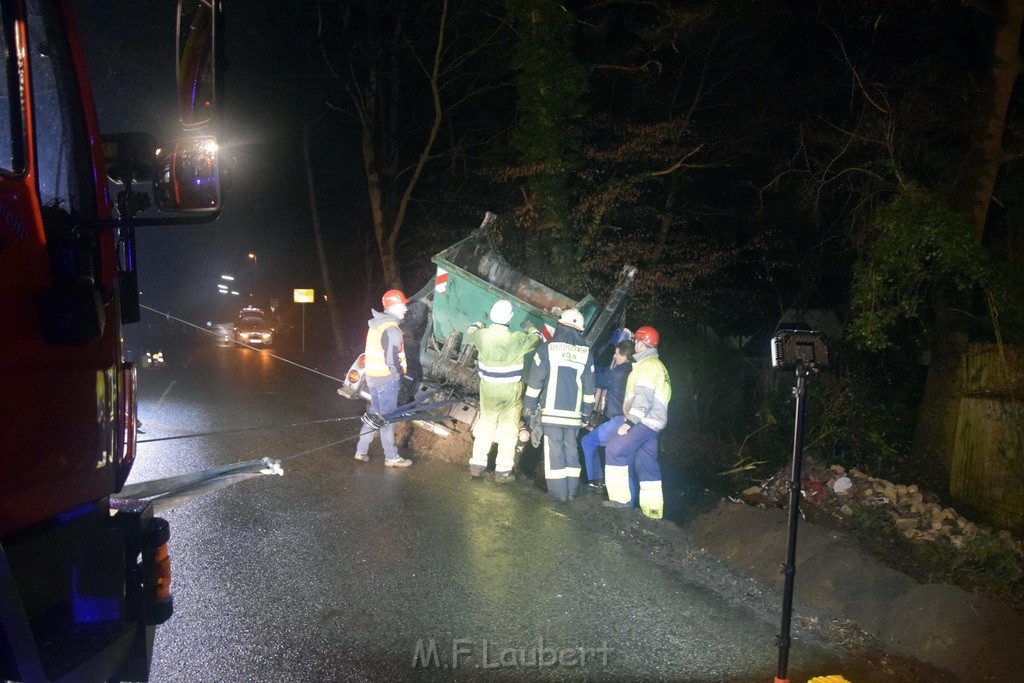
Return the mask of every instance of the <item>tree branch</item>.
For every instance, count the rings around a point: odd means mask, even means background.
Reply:
[[[697,167],[699,166],[689,165],[684,162],[688,159],[700,151],[704,147],[703,143],[692,150],[683,157],[676,161],[673,165],[666,169],[658,171],[654,171],[650,173],[650,176],[654,177],[666,175],[670,174],[682,167]]]
[[[420,177],[427,162],[430,157],[430,153],[438,134],[443,115],[440,94],[439,73],[443,53],[449,1],[444,0],[442,4],[442,11],[438,31],[438,36],[429,83],[434,109],[434,118],[431,129],[425,142],[414,171],[402,194],[393,224],[388,236],[388,240],[393,250],[404,219],[413,190]]]
[[[650,73],[661,74],[663,66],[661,62],[654,60],[649,60],[643,64],[636,66],[601,64],[594,65],[593,68],[596,69],[611,71],[620,71],[630,73]]]

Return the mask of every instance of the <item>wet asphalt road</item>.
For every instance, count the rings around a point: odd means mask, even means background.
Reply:
[[[210,494],[163,514],[171,524],[175,616],[157,631],[151,681],[318,681],[439,679],[770,681],[776,671],[778,619],[653,562],[631,542],[576,523],[537,489],[521,482],[506,487],[470,479],[463,467],[421,458],[409,470],[385,469],[376,443],[366,464],[351,459],[358,420],[287,426],[357,414],[361,406],[335,396],[335,382],[257,351],[227,347],[190,334],[188,343],[165,353],[165,366],[139,370],[141,440],[209,432],[231,432],[194,438],[142,443],[131,482],[266,456],[283,460],[285,475],[259,477]],[[834,657],[823,644],[796,642],[790,655],[790,672],[818,669]],[[340,376],[342,363],[318,370]]]

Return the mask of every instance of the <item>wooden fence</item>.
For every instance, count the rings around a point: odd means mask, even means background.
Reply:
[[[950,491],[956,500],[988,513],[993,524],[1016,532],[1024,532],[1024,348],[989,344],[971,344],[964,356],[961,365],[963,391],[957,404],[955,440],[950,456]]]

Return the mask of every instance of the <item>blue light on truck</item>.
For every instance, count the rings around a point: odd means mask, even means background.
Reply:
[[[121,600],[114,598],[107,598],[80,594],[78,590],[79,580],[79,571],[77,567],[72,570],[73,595],[71,601],[73,623],[80,624],[89,624],[93,623],[117,621],[123,618],[123,614]]]

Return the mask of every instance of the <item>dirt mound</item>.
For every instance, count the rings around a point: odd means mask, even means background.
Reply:
[[[951,507],[942,506],[937,496],[912,485],[896,484],[853,469],[848,471],[838,465],[826,466],[808,459],[803,468],[801,510],[808,519],[846,531],[859,540],[861,549],[874,555],[888,566],[906,573],[922,582],[955,584],[971,592],[983,592],[1024,612],[1024,544],[1006,531],[998,531],[981,526],[964,517]],[[765,509],[788,508],[790,474],[788,466],[760,485],[747,488],[740,496],[745,502]]]
[[[957,681],[1014,681],[1024,667],[1024,615],[989,597],[946,584],[921,584],[864,553],[855,541],[838,529],[802,522],[798,527],[795,584],[795,606],[826,612],[849,620],[881,643],[886,649],[953,672]],[[780,565],[787,555],[788,515],[783,509],[760,509],[741,503],[722,501],[717,508],[696,518],[690,527],[700,547],[781,591],[784,583]]]

